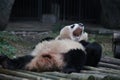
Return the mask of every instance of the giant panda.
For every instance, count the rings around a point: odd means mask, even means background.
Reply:
[[[84,31],[84,25],[81,23],[74,23],[76,24],[68,25],[66,26],[61,29],[60,33],[56,38],[56,40],[68,39],[78,42],[84,46],[85,50],[87,53],[87,59],[85,64],[88,66],[91,66],[96,67],[101,58],[102,52],[102,48],[100,44],[96,42],[89,42],[88,39],[88,33]]]
[[[31,53],[31,54],[19,57],[12,59],[11,59],[6,56],[1,55],[0,58],[0,63],[3,68],[11,69],[15,70],[13,69],[20,69],[32,71],[36,71],[40,72],[47,71],[58,71],[67,73],[76,72],[80,72],[80,71],[83,67],[85,63],[86,58],[86,54],[85,49],[82,45],[75,41],[67,39],[63,39],[65,40],[57,40],[43,41],[37,44],[35,48]]]

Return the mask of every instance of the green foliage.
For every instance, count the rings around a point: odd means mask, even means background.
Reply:
[[[108,56],[112,57],[113,56],[112,45],[112,35],[107,35],[93,34],[89,34],[89,41],[91,42],[95,42],[93,41],[100,43],[102,47],[103,51],[103,56]]]
[[[55,32],[59,32],[65,25],[60,24],[56,23],[58,24],[53,25],[53,27],[52,31]]]
[[[97,41],[93,38],[90,38],[89,41],[90,42],[94,42]]]
[[[8,42],[11,41],[18,41],[19,40],[16,36],[11,34],[7,32],[0,32],[0,41],[4,41]]]
[[[9,32],[0,32],[0,54],[2,54],[6,55],[11,58],[15,55],[13,54],[18,50],[12,45],[13,43],[14,42],[15,42],[19,39],[17,37],[13,35],[8,33]]]

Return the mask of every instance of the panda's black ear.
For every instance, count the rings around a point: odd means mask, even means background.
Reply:
[[[77,23],[81,26],[84,27],[84,24],[82,23]]]
[[[71,28],[74,28],[75,25],[73,25],[75,24],[71,25]]]

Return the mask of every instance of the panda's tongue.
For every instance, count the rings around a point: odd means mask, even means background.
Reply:
[[[77,37],[81,35],[82,33],[82,29],[78,28],[77,29],[73,31],[73,36]]]

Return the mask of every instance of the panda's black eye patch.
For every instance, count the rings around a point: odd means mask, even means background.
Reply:
[[[71,28],[74,28],[75,25],[72,25]]]

